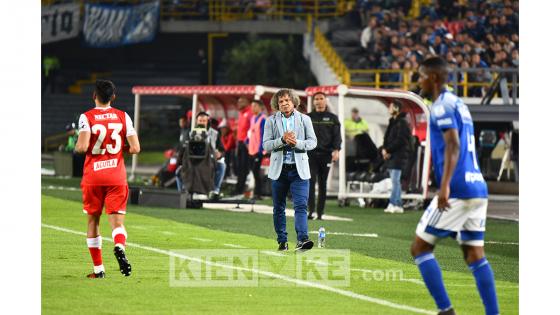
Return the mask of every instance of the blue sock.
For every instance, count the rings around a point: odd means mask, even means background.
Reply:
[[[425,283],[430,293],[434,299],[439,310],[446,310],[451,308],[451,303],[445,288],[444,285],[441,270],[437,261],[432,252],[425,252],[415,257],[415,262],[419,269]]]
[[[485,257],[469,265],[470,270],[471,270],[476,281],[477,286],[479,293],[484,305],[486,314],[491,315],[499,314],[499,311],[493,273],[492,269],[489,263]]]

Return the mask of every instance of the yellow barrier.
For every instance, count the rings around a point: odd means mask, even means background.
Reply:
[[[325,38],[323,34],[318,27],[315,27],[314,36],[315,40],[315,44],[317,48],[321,54],[328,64],[338,77],[339,81],[344,84],[350,84],[350,73],[347,67],[338,54],[331,45],[329,41]]]
[[[417,71],[392,69],[348,69],[349,75],[353,78],[350,81],[350,86],[359,86],[379,88],[395,88],[407,90],[415,89],[417,82],[412,81],[413,75],[417,73]],[[462,88],[462,97],[468,97],[469,89],[475,87],[489,87],[492,85],[492,81],[484,82],[473,82],[469,81],[469,72],[460,72],[463,77],[462,81],[457,81],[457,86]],[[400,75],[402,79],[396,82],[394,81],[382,81],[383,74],[393,74],[396,73]],[[369,80],[360,81],[356,80],[355,75],[360,75],[364,78],[364,75],[371,75]],[[485,70],[492,72],[492,78],[495,79],[498,75],[498,73],[491,70]],[[508,88],[513,88],[513,83],[507,83]],[[453,86],[454,82],[448,82],[448,85]]]
[[[213,0],[207,1],[185,0],[178,4],[163,2],[161,8],[161,16],[163,20],[169,18],[188,19],[194,17],[201,19],[207,19],[213,21],[223,21],[250,20],[260,17],[271,20],[288,18],[304,19],[309,15],[316,19],[327,18],[341,16],[353,9],[355,2],[348,0],[273,0],[257,2],[248,2],[243,5],[237,0]],[[204,2],[207,6],[203,6]]]
[[[329,18],[341,16],[352,10],[356,1],[346,0],[282,0],[256,1],[242,3],[240,0],[180,0],[179,2],[165,1],[160,1],[160,16],[162,20],[173,19],[189,19],[221,21],[251,20],[257,17],[262,17],[266,19],[282,19],[286,18],[299,19],[305,19],[309,14],[315,19]],[[87,3],[108,4],[138,4],[147,2],[151,0],[88,0]],[[41,5],[50,5],[62,3],[71,3],[71,0],[41,0]]]

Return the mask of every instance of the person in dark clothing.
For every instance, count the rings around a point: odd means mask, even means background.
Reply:
[[[317,212],[317,220],[321,220],[325,208],[327,178],[329,173],[331,163],[337,161],[339,157],[339,151],[341,147],[341,136],[340,129],[341,125],[337,116],[327,110],[327,99],[325,94],[321,92],[317,92],[312,97],[314,109],[309,115],[312,121],[314,131],[317,137],[317,147],[313,150],[309,152],[311,178],[310,181],[309,192],[308,219],[313,219],[313,213],[315,209],[315,183],[318,182],[319,189],[318,193]]]
[[[387,213],[403,213],[401,194],[401,174],[407,163],[411,136],[411,130],[406,119],[406,113],[401,112],[402,104],[399,100],[393,100],[389,106],[389,112],[391,116],[388,127],[385,133],[383,145],[381,150],[385,164],[389,172],[392,183],[392,190],[389,204],[385,211]]]
[[[199,71],[199,84],[202,85],[207,85],[212,83],[208,82],[209,77],[208,70],[208,62],[204,49],[199,49],[198,51]]]

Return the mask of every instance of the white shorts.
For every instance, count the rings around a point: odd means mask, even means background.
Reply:
[[[437,209],[437,195],[425,211],[420,221],[417,226],[416,235],[430,244],[435,245],[439,239],[447,237],[456,238],[460,245],[479,246],[484,246],[484,236],[488,199],[484,198],[462,199],[449,198],[450,208],[442,212]]]

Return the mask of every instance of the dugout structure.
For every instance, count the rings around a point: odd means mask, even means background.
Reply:
[[[344,142],[346,138],[346,134],[344,124],[346,113],[350,111],[351,104],[361,103],[362,107],[374,102],[384,104],[387,108],[392,100],[397,99],[403,103],[403,111],[409,113],[412,134],[418,138],[422,149],[417,158],[417,170],[420,189],[420,192],[406,193],[403,189],[402,199],[415,200],[423,200],[427,198],[430,167],[430,147],[428,123],[429,119],[429,109],[424,103],[421,97],[414,93],[402,90],[382,89],[355,87],[349,87],[345,85],[335,85],[331,86],[322,86],[308,87],[305,91],[308,98],[308,111],[311,110],[312,103],[311,98],[314,93],[319,92],[325,93],[331,100],[333,111],[338,117],[341,123],[341,135],[343,140],[338,165],[338,194],[339,204],[343,204],[347,199],[358,198],[387,199],[391,195],[387,193],[359,192],[349,192],[346,181],[346,146]]]
[[[237,117],[238,110],[236,105],[238,97],[246,97],[250,100],[255,99],[259,99],[263,101],[267,107],[270,114],[270,100],[275,92],[282,88],[257,85],[233,85],[217,86],[134,86],[131,92],[135,95],[134,116],[134,124],[138,134],[140,134],[141,100],[142,95],[164,95],[185,97],[192,99],[192,117],[194,118],[199,111],[203,110],[209,112],[214,118],[219,119],[223,118],[227,119]],[[137,155],[133,155],[130,179],[134,179],[137,166]],[[296,94],[300,97],[301,103],[304,107],[308,99],[305,91],[295,90]],[[195,127],[195,119],[191,119],[191,129]]]

